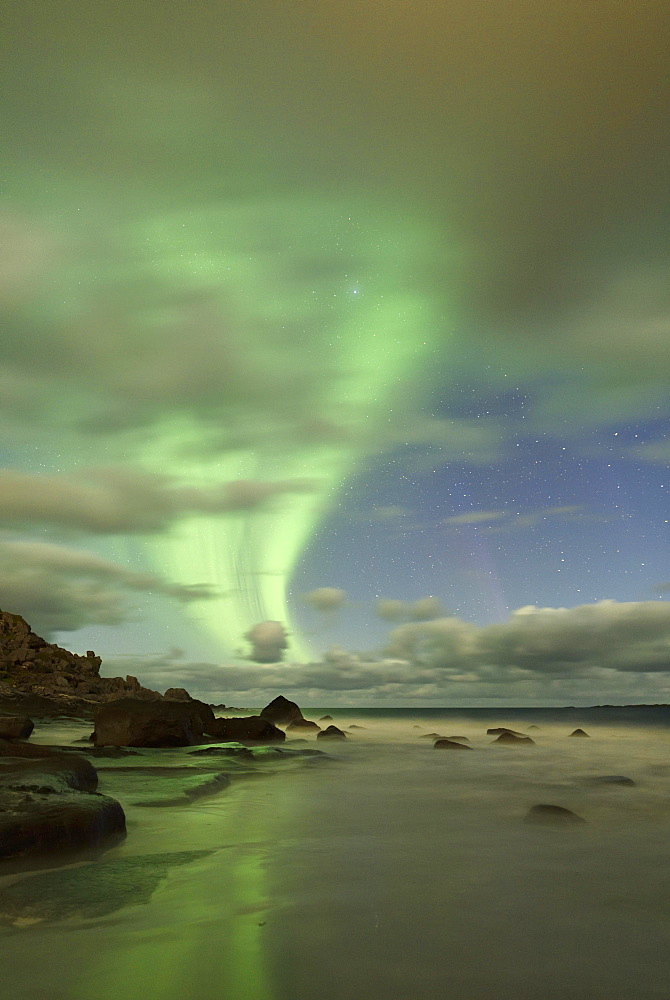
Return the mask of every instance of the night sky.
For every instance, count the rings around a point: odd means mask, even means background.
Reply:
[[[37,632],[76,651],[96,649],[108,674],[135,673],[150,687],[183,686],[208,700],[253,705],[282,692],[307,705],[567,704],[670,701],[670,284],[668,277],[670,162],[670,6],[663,0],[338,1],[117,0],[113,3],[25,1],[2,6],[0,201],[0,608],[23,614]]]

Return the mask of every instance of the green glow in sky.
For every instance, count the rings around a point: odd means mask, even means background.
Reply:
[[[372,218],[369,210],[295,199],[247,205],[209,207],[205,212],[154,219],[140,227],[137,237],[159,279],[187,294],[205,293],[218,304],[208,322],[234,325],[232,355],[241,338],[253,405],[242,390],[219,430],[219,450],[213,455],[194,455],[203,427],[172,419],[158,429],[143,457],[146,466],[202,486],[230,480],[315,480],[314,492],[277,499],[275,510],[245,514],[224,520],[201,516],[179,524],[167,538],[151,542],[147,554],[172,580],[210,584],[227,596],[193,606],[194,613],[230,652],[253,623],[266,619],[282,621],[292,633],[290,657],[308,657],[308,643],[292,630],[287,590],[295,563],[349,475],[380,446],[403,408],[403,388],[419,376],[441,331],[434,298],[422,293],[413,271],[433,245],[428,226],[395,223],[392,217]]]

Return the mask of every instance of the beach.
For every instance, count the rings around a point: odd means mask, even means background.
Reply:
[[[344,997],[480,1000],[497,997],[666,1000],[670,929],[668,847],[670,828],[670,733],[661,727],[592,724],[587,739],[569,739],[570,726],[541,720],[532,745],[497,746],[480,718],[339,712],[334,721],[348,732],[348,740],[319,748],[327,753],[273,763],[261,773],[234,778],[220,793],[177,807],[155,808],[130,804],[142,796],[116,760],[97,760],[101,791],[118,799],[126,811],[128,838],[93,861],[0,878],[4,974],[14,999],[173,1000],[295,1000]],[[528,810],[538,802],[563,806],[587,821],[581,825],[547,826],[524,823]],[[36,727],[36,741],[64,742],[84,735],[74,721]],[[434,749],[430,732],[467,737],[468,752]],[[162,749],[141,754],[168,764],[180,754]],[[529,720],[501,714],[499,723],[519,728]],[[318,748],[311,740],[286,742],[288,748]],[[628,777],[634,784],[606,782],[608,776]]]

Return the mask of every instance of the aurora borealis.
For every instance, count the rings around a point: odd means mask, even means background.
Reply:
[[[4,5],[0,302],[3,314],[0,385],[0,604],[71,649],[99,651],[109,672],[135,673],[151,686],[183,685],[211,699],[252,703],[282,691],[314,704],[442,704],[670,700],[669,448],[668,149],[667,3],[420,2],[161,2],[98,4],[64,1]],[[278,621],[289,633],[283,663],[249,662],[248,630],[263,621]]]

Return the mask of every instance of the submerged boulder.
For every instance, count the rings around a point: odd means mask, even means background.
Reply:
[[[568,735],[571,737],[589,737],[589,734],[582,729],[578,728]]]
[[[564,807],[552,804],[539,804],[532,806],[524,818],[525,823],[560,826],[578,825],[585,824],[586,820],[571,810]]]
[[[308,730],[320,732],[322,728],[315,722],[301,718],[289,723],[287,727],[287,731]]]
[[[522,737],[526,735],[518,732],[506,727],[498,727],[496,728],[491,728],[487,729],[487,735],[494,735],[511,734],[518,737]]]
[[[622,775],[598,775],[590,778],[589,781],[595,784],[605,784],[623,786],[635,786],[636,782],[632,778]]]
[[[297,704],[280,695],[261,710],[261,716],[276,725],[285,725],[303,718],[302,712]]]
[[[0,716],[0,738],[12,740],[27,739],[31,734],[34,728],[34,724],[28,716]]]
[[[210,707],[201,702],[195,701],[121,699],[98,707],[95,716],[94,742],[96,746],[173,747],[202,744],[202,735],[215,719]]]
[[[536,745],[534,740],[530,737],[508,731],[502,731],[498,737],[493,742],[493,744],[518,745]]]
[[[317,739],[332,739],[343,740],[347,739],[346,734],[336,726],[331,725],[317,734]]]
[[[209,724],[207,731],[209,735],[221,741],[242,743],[251,742],[277,742],[286,740],[285,733],[266,718],[262,716],[251,716],[239,718],[218,718]]]
[[[463,743],[447,738],[442,738],[435,741],[434,748],[439,749],[464,749],[471,750],[472,748]]]

